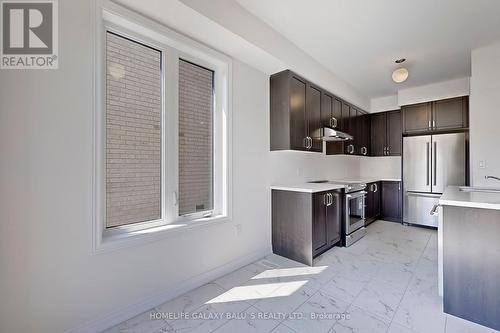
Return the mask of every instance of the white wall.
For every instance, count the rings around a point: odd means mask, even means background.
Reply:
[[[352,156],[329,156],[322,154],[305,152],[287,151],[278,151],[276,152],[269,152],[270,165],[270,176],[271,184],[280,184],[290,182],[300,182],[314,180],[331,179],[341,179],[359,177],[359,161],[362,157]]]
[[[482,48],[476,49],[472,51],[472,70],[470,104],[470,140],[471,162],[471,182],[473,186],[493,186],[500,187],[500,182],[493,180],[484,180],[485,175],[492,175],[500,177],[500,157],[498,146],[500,142],[500,132],[499,128],[500,120],[500,41],[492,45]],[[480,168],[480,161],[484,161],[486,167]]]
[[[0,221],[0,296],[0,332],[60,332],[124,306],[173,287],[186,280],[243,256],[270,248],[270,227],[267,164],[269,146],[268,137],[268,76],[239,62],[234,61],[234,142],[234,223],[214,225],[178,234],[150,244],[97,255],[91,255],[92,97],[92,52],[90,17],[90,1],[60,1],[60,65],[58,70],[34,71],[1,71],[0,78]],[[242,224],[241,236],[236,235],[234,224]]]
[[[200,0],[181,0],[182,2],[236,34],[257,47],[280,60],[284,66],[281,70],[290,69],[295,71],[309,80],[332,92],[338,96],[359,107],[368,110],[370,106],[369,99],[348,83],[337,76],[315,60],[308,54],[237,3],[237,1],[231,0],[214,0],[210,1]],[[127,3],[131,0],[119,0]]]
[[[370,102],[370,112],[380,112],[398,109],[402,106],[407,105],[437,100],[470,95],[470,78],[466,77],[462,78],[429,84],[415,87],[402,89],[398,90],[397,94],[382,97],[372,98]]]
[[[92,107],[93,72],[91,60],[93,55],[91,16],[91,1],[59,1],[59,25],[60,65],[58,70],[34,71],[0,71],[0,256],[0,332],[62,332],[125,306],[174,289],[185,281],[247,255],[270,250],[270,218],[269,183],[280,180],[326,178],[347,175],[354,176],[360,171],[356,157],[332,157],[316,154],[269,152],[269,79],[267,75],[238,61],[233,62],[233,196],[234,223],[213,225],[173,235],[149,244],[96,255],[91,255]],[[296,177],[296,164],[302,167],[301,175]],[[236,232],[236,223],[243,227],[240,236]]]
[[[391,157],[378,157],[362,158],[360,161],[360,174],[361,178],[368,178],[391,179],[401,179],[401,156],[393,156]]]
[[[469,85],[470,77],[465,77],[436,83],[410,88],[398,90],[398,103],[400,106],[413,104],[456,97],[469,95],[470,90]]]
[[[400,107],[398,103],[398,96],[396,93],[395,95],[385,96],[384,97],[372,98],[370,102],[370,112],[372,113],[388,111],[395,110],[399,109]]]

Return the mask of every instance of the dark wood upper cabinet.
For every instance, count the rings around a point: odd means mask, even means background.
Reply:
[[[460,97],[406,106],[402,107],[403,113],[403,134],[424,134],[437,131],[441,132],[445,131],[462,130],[468,128],[468,96]]]
[[[386,146],[386,133],[387,129],[386,118],[386,112],[382,112],[378,113],[371,114],[371,156],[385,156]]]
[[[415,133],[422,132],[430,130],[432,123],[431,107],[431,103],[419,103],[421,104],[410,105],[402,107],[403,113],[403,132],[408,134],[409,133]]]
[[[397,110],[393,111],[383,112],[371,114],[371,156],[400,156],[402,151],[401,146],[402,137],[401,122],[401,110]]]
[[[401,117],[401,111],[397,110],[398,111],[393,111],[387,112],[387,154],[385,155],[392,156],[400,156],[402,153],[402,140]]]
[[[359,155],[365,156],[369,156],[371,154],[370,135],[370,115],[366,113],[362,113],[360,117],[360,127],[358,135],[359,136],[359,140],[358,144],[359,148]]]
[[[323,126],[326,126],[341,130],[342,126],[342,102],[327,92],[323,91],[321,97],[321,117]]]
[[[333,115],[334,105],[334,97],[329,94],[325,92],[322,92],[321,97],[321,117],[323,126],[331,126],[332,119]]]
[[[345,154],[354,155],[356,154],[356,141],[357,135],[356,131],[357,125],[356,127],[357,117],[357,110],[353,107],[346,103],[343,103],[342,111],[343,115],[344,123],[344,131],[349,134],[355,139],[344,142]]]
[[[381,184],[382,188],[381,195],[381,219],[396,222],[401,222],[402,216],[402,207],[401,186],[401,182],[389,181],[382,181]]]
[[[344,132],[349,133],[351,130],[351,109],[350,105],[345,102],[342,102],[342,108],[341,108],[343,123],[343,128]]]
[[[309,84],[307,85],[306,104],[306,112],[308,128],[308,135],[312,140],[312,146],[308,150],[310,151],[321,152],[323,145],[321,138],[321,131],[323,126],[321,116],[321,89]]]
[[[288,70],[272,75],[270,79],[270,146],[271,150],[287,150],[322,151],[322,143],[320,139],[321,117],[321,90],[291,71]]]
[[[468,126],[468,97],[461,97],[459,98],[455,98],[437,101],[433,102],[432,109],[432,115],[433,121],[432,125],[434,130],[447,130],[467,128]]]
[[[306,83],[298,78],[292,76],[290,79],[290,95],[289,99],[290,121],[290,140],[292,149],[305,150],[306,148],[304,141],[307,136],[306,97]]]
[[[353,136],[353,140],[343,142],[339,141],[326,143],[326,154],[370,155],[370,117],[363,111],[346,102],[289,70],[274,74],[270,78],[270,150],[294,150],[322,152],[323,148],[323,143],[322,139],[323,127],[328,126],[347,133]]]
[[[334,128],[338,128],[340,130],[344,129],[343,128],[343,122],[342,105],[342,101],[336,98],[335,98],[333,102],[333,111],[332,115],[334,119],[332,119],[332,122],[337,122],[337,126]]]
[[[337,128],[342,131],[347,131],[346,129],[348,125],[350,109],[349,105],[337,98],[334,98],[333,103],[333,116],[337,122]],[[342,154],[346,153],[345,148],[346,144],[341,141],[336,142],[326,142],[326,155],[335,155]]]

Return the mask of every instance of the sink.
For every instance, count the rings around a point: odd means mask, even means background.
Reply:
[[[314,181],[308,181],[308,183],[312,183],[317,184],[326,183],[330,182],[327,180],[318,180]]]
[[[463,192],[483,192],[496,193],[500,193],[500,188],[484,188],[476,187],[463,186],[459,187],[459,190]]]

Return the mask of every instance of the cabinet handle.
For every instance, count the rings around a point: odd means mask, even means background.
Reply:
[[[432,126],[430,118],[428,121],[428,129],[432,129]]]
[[[383,150],[383,155],[386,156],[386,153],[387,147],[384,147]]]
[[[378,187],[377,183],[372,184],[375,186],[375,190],[373,191],[374,193],[378,192]]]
[[[324,200],[324,205],[327,206],[328,206],[328,193],[327,193],[325,194],[324,195],[324,199],[323,202]]]
[[[362,147],[362,153],[363,155],[367,155],[367,147]]]
[[[332,128],[336,128],[338,124],[338,122],[336,118],[335,117],[331,117],[330,121],[330,125]]]
[[[333,195],[330,193],[328,193],[329,199],[328,206],[331,206],[333,203]]]
[[[354,145],[350,144],[349,146],[348,144],[348,152],[349,154],[353,154],[354,152]]]
[[[306,149],[310,149],[312,146],[312,138],[308,136],[304,139],[304,146]]]
[[[433,120],[433,127],[435,130],[436,126],[436,122],[437,121]]]

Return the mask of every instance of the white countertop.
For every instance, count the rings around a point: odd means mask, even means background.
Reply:
[[[368,177],[361,177],[361,178],[341,179],[336,179],[332,181],[347,182],[360,183],[358,182],[365,183],[371,183],[379,181],[391,181],[400,182],[401,180],[402,179],[394,178],[386,178]]]
[[[460,191],[458,186],[448,186],[443,194],[439,200],[439,204],[445,206],[450,206],[465,207],[476,208],[491,209],[500,210],[500,193],[482,192],[470,192]]]
[[[273,190],[282,190],[287,191],[304,192],[313,193],[345,188],[345,185],[341,184],[325,183],[298,183],[296,184],[282,184],[272,185],[270,188]]]
[[[306,192],[311,193],[327,191],[336,189],[345,188],[346,184],[337,184],[334,182],[341,182],[366,183],[370,183],[380,181],[401,181],[401,179],[373,178],[355,178],[351,179],[341,179],[331,180],[332,183],[311,183],[305,182],[301,183],[279,184],[271,185],[270,189],[287,191]]]

